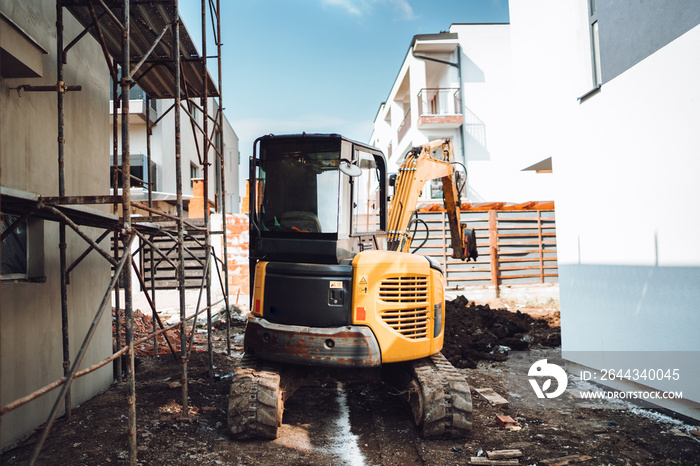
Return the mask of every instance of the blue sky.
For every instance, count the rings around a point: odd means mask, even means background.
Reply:
[[[371,134],[373,120],[381,102],[386,99],[414,35],[436,33],[449,29],[451,23],[508,22],[508,0],[221,0],[223,48],[223,99],[226,116],[239,137],[242,165],[246,167],[254,139],[268,133],[335,132],[366,143]],[[191,35],[196,41],[201,38],[201,4],[199,0],[180,0],[180,12]],[[214,54],[214,40],[208,39],[208,54]],[[212,61],[209,66],[216,80],[216,62]]]

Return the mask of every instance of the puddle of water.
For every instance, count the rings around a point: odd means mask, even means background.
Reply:
[[[333,453],[337,455],[344,464],[352,466],[364,466],[365,460],[358,443],[358,436],[352,433],[349,414],[349,408],[347,402],[347,395],[342,383],[338,383],[336,390],[336,399],[339,407],[338,416],[333,422],[334,430],[334,434],[330,438],[330,444],[329,448]]]

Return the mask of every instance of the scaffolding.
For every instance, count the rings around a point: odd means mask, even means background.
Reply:
[[[212,303],[212,281],[210,264],[214,263],[223,296],[227,325],[227,348],[231,351],[226,229],[226,185],[223,149],[222,56],[220,0],[201,0],[201,56],[180,19],[178,0],[56,0],[57,75],[55,86],[19,85],[18,90],[29,92],[55,92],[57,96],[58,132],[58,194],[51,197],[33,195],[6,188],[2,189],[1,204],[3,213],[19,217],[2,234],[3,240],[23,221],[31,217],[58,222],[64,377],[0,408],[0,423],[3,415],[60,387],[58,395],[29,462],[35,463],[62,405],[68,418],[71,414],[71,382],[112,362],[119,380],[126,373],[129,464],[137,465],[134,346],[152,337],[157,354],[157,336],[175,328],[180,328],[179,356],[168,339],[172,354],[181,361],[182,416],[189,417],[187,369],[197,316],[206,310],[209,360],[209,375],[213,378],[212,308],[219,303]],[[112,79],[113,122],[112,147],[113,167],[111,194],[98,196],[66,196],[64,165],[64,97],[66,92],[81,91],[80,85],[66,85],[63,75],[70,49],[89,34],[99,43]],[[149,189],[147,204],[131,200],[130,133],[129,116],[130,89],[137,84],[146,94],[146,113],[147,167],[151,167],[151,119],[149,113],[151,99],[168,99],[174,102],[158,121],[172,110],[175,124],[176,215],[169,215],[155,208],[150,173],[146,180],[137,180]],[[68,314],[69,306],[67,289],[71,272],[92,250],[98,253],[112,266],[112,277],[77,354],[71,356],[69,349]],[[203,174],[204,207],[202,220],[184,219],[181,132],[181,113],[189,117]],[[111,303],[112,295],[118,312],[114,323],[117,345],[111,357],[89,367],[78,370],[100,320]],[[179,321],[169,326],[163,325],[156,307],[156,270],[162,262],[175,269],[180,310]],[[132,268],[152,310],[154,331],[138,341],[134,341],[133,285]],[[186,289],[194,286],[185,280],[185,261],[194,255],[185,242],[194,240],[207,253],[195,258],[202,271],[195,316],[186,317]],[[211,153],[222,186],[217,206],[223,220],[223,231],[211,231],[209,208],[209,166]],[[86,250],[69,264],[66,252],[66,233],[69,228],[86,241]],[[64,44],[63,23],[66,10],[85,28],[68,45]],[[149,263],[150,287],[133,257],[140,252],[143,261]],[[222,258],[216,256],[211,241],[213,234],[224,235]],[[207,59],[216,59],[218,67],[218,87],[208,72]],[[178,252],[176,258],[159,246],[159,238],[167,238]],[[125,316],[125,346],[121,347],[119,310],[123,306]],[[217,52],[209,57],[207,49],[208,31],[214,39]],[[104,232],[94,241],[86,231],[87,227],[100,229]],[[209,98],[218,98],[218,109],[210,116]],[[193,115],[195,107],[201,111],[204,121],[199,125]],[[112,205],[112,213],[90,207],[96,205]],[[111,234],[110,251],[99,245]],[[119,120],[121,115],[121,161],[119,165]],[[145,216],[133,216],[135,210],[147,212]],[[193,317],[189,343],[187,328]],[[203,293],[206,305],[199,309]],[[127,362],[124,372],[122,365],[123,355]],[[125,301],[120,304],[120,289]]]

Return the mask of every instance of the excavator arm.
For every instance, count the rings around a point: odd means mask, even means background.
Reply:
[[[451,140],[442,138],[414,148],[408,153],[400,169],[396,184],[395,194],[389,206],[388,237],[388,249],[409,252],[412,238],[408,231],[422,190],[427,181],[440,178],[442,182],[444,203],[450,226],[452,257],[462,260],[478,257],[473,230],[467,229],[465,224],[460,224],[460,202],[455,180],[455,172],[452,162],[454,152]],[[431,155],[438,148],[441,154],[441,160]]]

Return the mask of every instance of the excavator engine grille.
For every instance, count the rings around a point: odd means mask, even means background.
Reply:
[[[429,297],[428,277],[424,276],[402,276],[400,277],[390,277],[383,280],[379,288],[379,299],[385,302],[392,303],[428,303]]]
[[[419,339],[428,337],[428,317],[429,315],[427,306],[422,308],[400,309],[396,309],[385,311],[381,314],[383,322],[396,331],[405,337],[411,339]]]
[[[429,295],[428,276],[402,276],[400,277],[390,277],[383,280],[379,288],[379,299],[387,303],[406,304],[407,306],[403,308],[388,309],[381,313],[382,321],[394,330],[409,339],[428,338],[429,310]]]

